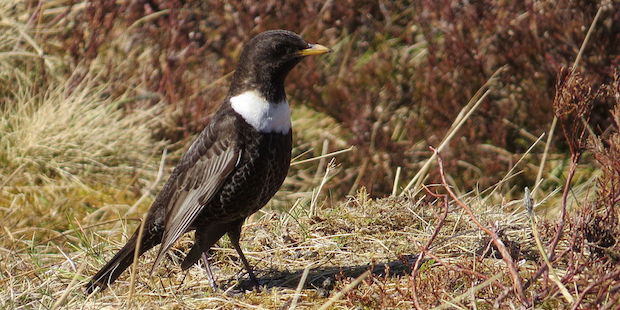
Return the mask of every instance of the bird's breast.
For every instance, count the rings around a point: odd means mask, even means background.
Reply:
[[[290,129],[286,134],[274,133],[262,133],[254,131],[245,138],[241,148],[241,157],[236,167],[224,184],[220,192],[219,199],[206,208],[211,213],[211,217],[227,220],[237,220],[248,216],[262,208],[274,195],[283,183],[289,169],[291,157],[292,135]]]

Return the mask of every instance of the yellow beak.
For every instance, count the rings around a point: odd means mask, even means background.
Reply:
[[[322,45],[318,44],[310,44],[310,47],[299,51],[299,55],[303,56],[318,55],[328,53],[332,51],[331,49]]]

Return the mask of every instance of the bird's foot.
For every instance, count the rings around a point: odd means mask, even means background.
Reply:
[[[249,279],[240,275],[237,279],[237,285],[234,285],[232,291],[238,291],[238,293],[251,292],[260,292],[266,290],[266,283],[262,283],[253,275],[249,277]]]
[[[248,273],[250,280],[250,282],[253,288],[256,289],[260,289],[261,285],[257,278],[256,277],[251,269],[250,270],[249,268]]]

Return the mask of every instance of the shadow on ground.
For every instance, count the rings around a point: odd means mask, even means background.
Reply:
[[[372,265],[336,266],[332,267],[318,267],[310,269],[309,273],[304,286],[305,289],[316,289],[320,295],[328,295],[333,288],[338,277],[345,277],[356,278],[366,271],[372,269],[373,275],[385,277],[387,271],[389,277],[397,277],[407,275],[411,272],[410,268],[415,262],[417,255],[402,255],[399,260],[389,261]],[[268,270],[257,273],[258,280],[262,288],[270,289],[273,288],[282,288],[295,289],[298,285],[303,273],[303,269],[291,271]],[[252,290],[252,282],[248,279],[244,277],[239,283],[237,288],[245,290]],[[219,285],[229,286],[225,282]]]

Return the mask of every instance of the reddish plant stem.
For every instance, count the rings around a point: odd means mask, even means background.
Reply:
[[[424,189],[431,195],[438,198],[442,198],[444,202],[444,211],[441,216],[438,223],[435,228],[430,238],[427,242],[423,247],[414,265],[411,275],[411,282],[413,298],[416,309],[421,310],[423,309],[419,303],[416,286],[416,276],[421,263],[426,253],[435,239],[444,224],[446,218],[448,213],[449,207],[448,200],[445,195],[440,195],[433,193],[424,185]]]
[[[501,302],[510,294],[511,288],[505,288],[496,299],[494,302],[494,308],[496,309],[500,309]]]
[[[463,273],[471,275],[476,277],[484,281],[488,280],[490,278],[485,275],[467,268],[462,268],[459,266],[454,266],[450,264],[444,262],[438,257],[431,253],[427,253],[426,255],[433,259],[439,264],[442,266],[454,271]],[[506,287],[499,282],[495,282],[500,288],[505,289]]]
[[[555,251],[557,245],[563,233],[563,228],[564,228],[567,209],[567,202],[568,196],[570,189],[572,180],[574,176],[580,155],[575,153],[571,154],[571,161],[566,181],[564,185],[562,199],[562,207],[560,221],[559,225],[553,240],[548,250],[548,254],[551,259]]]
[[[568,196],[570,189],[570,185],[574,176],[580,155],[573,153],[571,156],[571,162],[568,173],[566,181],[564,185],[562,199],[562,207],[560,221],[556,232],[551,244],[548,249],[549,260],[552,264],[555,260],[555,259],[563,256],[567,253],[567,249],[558,257],[556,257],[555,252],[558,243],[563,233],[565,223],[567,208],[567,204]],[[543,273],[547,271],[547,265],[544,263],[542,263],[538,271],[525,283],[524,288],[526,289],[538,279]]]
[[[582,264],[583,265],[578,265],[577,267],[572,269],[572,271],[567,271],[566,275],[562,277],[560,281],[561,283],[566,285],[570,280],[574,280],[575,276],[579,274],[584,270],[586,266]],[[547,296],[552,295],[553,295],[558,292],[559,288],[556,286],[546,286],[541,293],[535,295],[534,300],[544,300]]]
[[[609,273],[604,276],[597,281],[590,283],[581,293],[578,298],[573,305],[571,309],[571,310],[575,310],[577,309],[584,298],[589,292],[591,290],[595,287],[600,285],[604,282],[617,277],[620,276],[620,270],[617,270],[617,271],[613,273]]]
[[[499,238],[495,232],[485,227],[479,222],[471,209],[457,197],[457,195],[453,192],[448,184],[446,179],[441,156],[437,150],[431,148],[437,155],[437,157],[442,184],[452,199],[467,213],[474,224],[492,238],[492,241],[500,253],[503,259],[506,264],[513,282],[513,288],[518,298],[525,307],[529,306],[529,302],[524,293],[523,285],[515,264],[510,254],[503,243]]]
[[[526,289],[533,284],[535,280],[543,274],[547,269],[547,265],[543,262],[541,262],[541,266],[537,271],[524,285],[524,289]],[[549,260],[552,264],[554,260],[562,257],[567,253],[568,253],[569,249],[567,249],[555,257],[549,256]]]
[[[620,299],[620,295],[612,295],[616,297],[614,297],[605,305],[601,308],[599,309],[601,310],[605,310],[612,309],[612,307],[616,307],[617,306]]]

